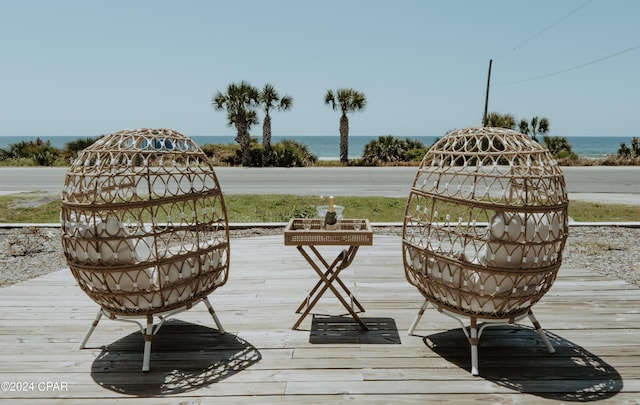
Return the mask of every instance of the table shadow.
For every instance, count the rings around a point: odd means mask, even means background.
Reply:
[[[261,360],[261,354],[256,348],[242,338],[229,333],[221,334],[215,329],[170,318],[153,337],[150,367],[150,372],[141,372],[144,341],[140,332],[135,332],[104,347],[92,364],[91,375],[95,382],[105,388],[119,393],[138,396],[152,396],[178,394],[195,390],[223,380],[242,371]]]
[[[314,314],[311,327],[309,342],[313,344],[345,344],[349,343],[364,344],[401,344],[401,342],[396,325],[395,320],[391,318],[383,318],[363,317],[359,318],[368,326],[369,330],[363,330],[357,322],[350,316],[323,316]]]
[[[597,401],[613,397],[623,389],[623,379],[616,370],[602,359],[580,346],[548,331],[547,336],[555,349],[556,353],[549,353],[535,330],[529,327],[519,326],[506,326],[486,329],[483,333],[478,347],[479,359],[479,378],[483,378],[496,384],[522,393],[526,393],[549,399],[580,402]],[[423,340],[433,351],[452,363],[471,372],[470,348],[467,339],[461,329],[453,329],[445,332],[425,336]]]

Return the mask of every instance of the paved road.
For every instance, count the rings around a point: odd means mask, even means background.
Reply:
[[[416,167],[398,167],[388,168],[366,167],[332,168],[242,168],[220,167],[215,169],[223,191],[227,194],[266,194],[331,195],[407,197],[416,172]],[[565,167],[563,170],[570,199],[606,202],[615,202],[640,205],[640,167]],[[0,194],[7,194],[19,192],[40,191],[59,193],[64,182],[66,168],[0,167]]]

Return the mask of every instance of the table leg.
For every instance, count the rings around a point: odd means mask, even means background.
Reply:
[[[311,250],[327,270],[323,273],[326,278],[333,273],[333,269],[340,260],[342,261],[341,270],[349,266],[353,260],[357,251],[357,247],[352,247],[352,249],[344,250],[339,254],[330,266],[314,246],[310,246]],[[356,306],[360,312],[365,312],[364,308],[338,276],[334,279],[349,297],[351,301],[351,307]],[[303,300],[294,313],[300,313],[304,307],[309,305],[311,298],[324,283],[323,278],[320,278],[309,293],[307,299]],[[313,266],[313,261],[310,255],[306,254],[301,246],[299,249],[307,261]]]
[[[295,312],[300,313],[305,306],[309,307],[311,306],[309,303],[311,299],[322,285],[324,281],[328,276],[332,274],[333,270],[339,261],[343,260],[344,251],[339,254],[333,262],[329,265],[316,249],[312,245],[311,249],[318,258],[322,263],[326,269],[324,273],[324,277],[321,277],[316,283],[310,292],[305,300],[303,300]],[[319,266],[316,265],[310,255],[306,252],[302,246],[298,246],[298,249],[302,255],[313,268],[318,271]]]
[[[345,292],[358,307],[361,311],[365,311],[362,306],[339,278],[339,273],[350,265],[353,260],[358,249],[358,246],[352,246],[347,250],[342,251],[329,266],[326,261],[315,247],[309,247],[321,263],[325,266],[326,270],[323,272],[317,264],[305,250],[303,246],[298,246],[298,250],[316,272],[320,278],[308,296],[300,305],[296,312],[299,312],[306,304],[306,307],[292,329],[297,329],[302,321],[316,304],[328,288],[333,293],[356,321],[364,330],[368,330],[366,324],[362,321],[349,303],[344,299],[339,291],[331,284],[336,281]],[[311,296],[315,296],[311,301]],[[339,261],[343,263],[338,265]]]

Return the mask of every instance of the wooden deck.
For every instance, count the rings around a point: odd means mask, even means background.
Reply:
[[[232,240],[230,282],[209,297],[228,333],[221,336],[202,303],[167,322],[154,338],[150,373],[140,372],[143,341],[136,326],[103,319],[84,350],[77,349],[98,307],[79,290],[67,268],[0,290],[0,404],[107,404],[334,403],[430,403],[438,401],[455,404],[488,403],[551,403],[581,401],[622,404],[640,404],[640,289],[619,280],[603,277],[586,269],[562,268],[554,288],[533,309],[558,351],[549,355],[531,327],[487,329],[479,342],[480,377],[470,376],[469,346],[456,322],[429,308],[413,337],[406,333],[423,299],[404,279],[399,237],[375,235],[373,247],[362,247],[353,264],[342,276],[367,310],[362,316],[371,330],[361,333],[354,322],[339,316],[345,311],[335,299],[324,298],[296,332],[290,329],[297,318],[293,311],[316,280],[313,272],[294,247],[284,247],[282,235]]]

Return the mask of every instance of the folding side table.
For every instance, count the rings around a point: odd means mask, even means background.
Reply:
[[[369,221],[365,219],[342,219],[337,230],[322,229],[323,219],[310,219],[294,218],[289,221],[284,233],[284,246],[296,246],[300,253],[319,276],[319,279],[295,312],[302,314],[291,329],[296,329],[313,308],[326,291],[330,290],[342,304],[362,329],[368,330],[367,326],[360,318],[354,307],[360,312],[366,311],[339,277],[340,272],[351,264],[360,246],[373,245],[373,233]],[[318,251],[317,246],[346,246],[331,263]],[[304,229],[306,224],[309,229]]]

